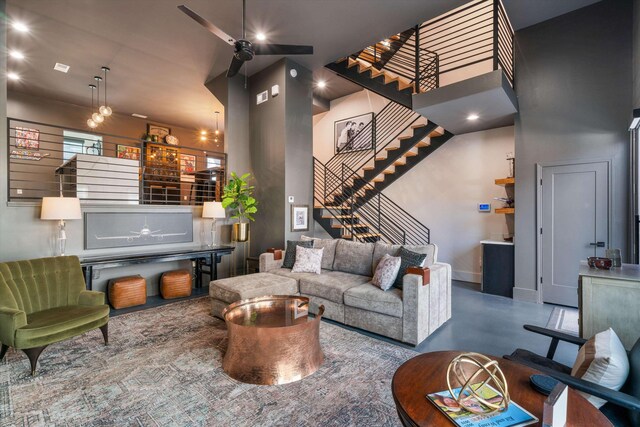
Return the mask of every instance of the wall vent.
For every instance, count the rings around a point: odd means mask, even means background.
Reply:
[[[60,63],[56,63],[54,67],[54,70],[66,73],[69,71],[70,67],[69,65],[64,64]]]

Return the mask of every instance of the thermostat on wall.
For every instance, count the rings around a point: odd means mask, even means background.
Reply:
[[[279,85],[273,85],[271,88],[271,96],[274,97],[278,96],[279,94]]]
[[[479,203],[478,206],[478,211],[481,212],[491,212],[491,203]]]
[[[267,101],[268,99],[268,91],[265,90],[257,95],[257,99],[256,101],[257,105],[258,105]]]

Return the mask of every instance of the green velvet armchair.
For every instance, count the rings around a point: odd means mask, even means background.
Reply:
[[[86,290],[79,259],[73,256],[64,256],[11,262],[0,263],[0,362],[10,347],[21,350],[28,356],[31,366],[31,374],[35,375],[38,358],[44,349],[49,345],[81,334],[100,327],[106,346],[108,342],[109,307],[105,303],[105,293]]]

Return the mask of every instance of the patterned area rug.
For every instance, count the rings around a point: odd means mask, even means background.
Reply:
[[[240,383],[228,377],[220,367],[226,344],[226,329],[223,322],[210,316],[208,297],[119,316],[110,320],[110,345],[105,347],[99,331],[93,331],[75,339],[48,347],[40,358],[37,377],[30,377],[27,357],[11,349],[0,366],[0,426],[80,425],[87,426],[268,426],[275,425],[298,426],[376,426],[399,425],[390,387],[393,374],[402,363],[417,354],[411,350],[389,344],[322,321],[320,335],[326,361],[316,373],[298,382],[279,386],[259,386]]]
[[[555,329],[570,334],[578,336],[579,334],[579,313],[577,309],[571,308],[566,308],[554,307],[547,323],[546,327],[550,329]]]

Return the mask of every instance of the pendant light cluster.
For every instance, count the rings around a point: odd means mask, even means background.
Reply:
[[[107,101],[107,74],[111,69],[103,65],[101,68],[104,74],[104,79],[100,76],[94,76],[95,84],[90,84],[89,86],[91,90],[91,116],[87,121],[87,126],[92,129],[94,129],[104,122],[105,118],[112,115],[112,110]],[[100,82],[104,81],[104,95],[103,104],[100,103]],[[98,107],[97,111],[94,110],[94,93],[97,89],[97,100],[96,107]]]
[[[220,132],[219,127],[219,116],[220,112],[219,111],[215,111],[216,119],[216,128],[214,132],[215,136],[214,137],[214,142],[217,143],[219,142],[219,136]],[[200,141],[205,142],[209,140],[208,131],[204,129],[200,131]]]

